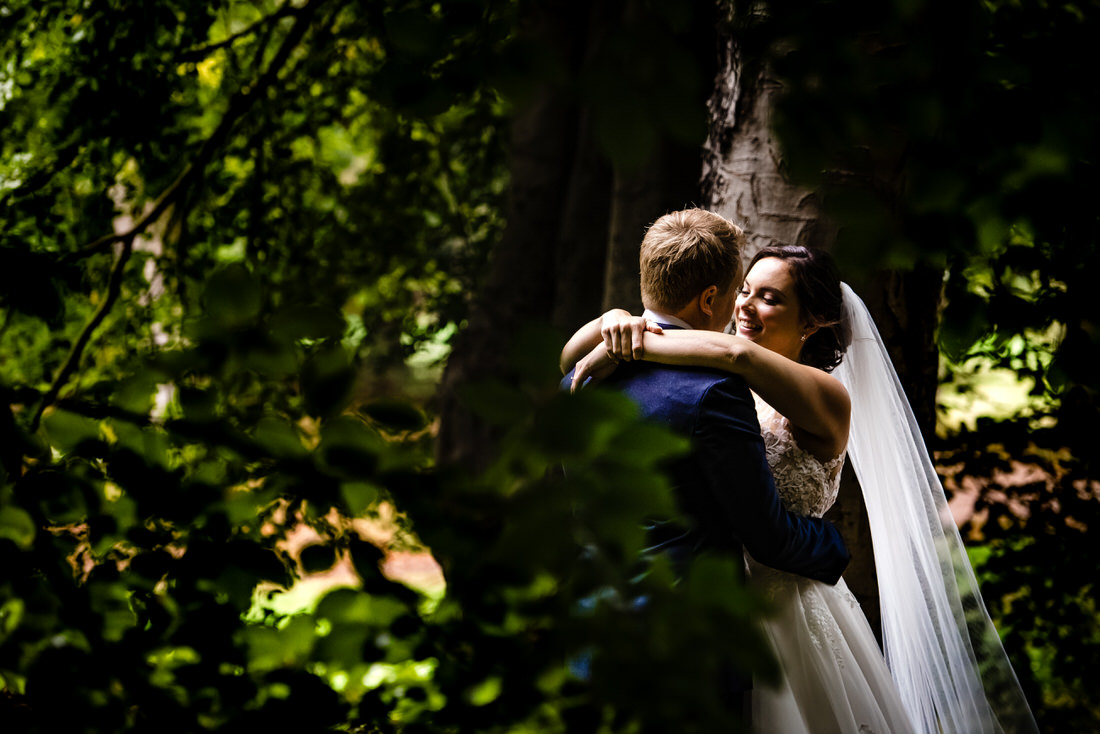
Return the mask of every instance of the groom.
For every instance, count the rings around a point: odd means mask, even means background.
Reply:
[[[695,556],[705,552],[722,552],[740,560],[744,548],[755,560],[778,569],[835,585],[850,558],[838,530],[825,520],[794,515],[785,510],[774,488],[751,392],[741,377],[717,370],[633,361],[620,364],[603,384],[621,390],[641,407],[642,414],[691,439],[693,451],[670,470],[674,491],[688,524],[658,521],[648,528],[651,550],[667,554],[682,577]],[[742,273],[739,253],[745,237],[739,228],[715,213],[691,208],[662,216],[648,229],[641,246],[641,291],[647,317],[667,329],[681,328],[723,330],[731,320]],[[743,694],[751,686],[743,679],[732,685]],[[567,388],[571,382],[571,373],[561,383]]]

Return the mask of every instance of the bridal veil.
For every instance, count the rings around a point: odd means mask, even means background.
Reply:
[[[1038,732],[1037,726],[984,604],[954,520],[910,406],[866,306],[847,284],[842,284],[844,300],[851,322],[853,339],[843,362],[832,372],[850,391],[852,415],[848,454],[863,492],[870,524],[880,593],[883,641],[886,660],[910,716],[921,732],[958,734]]]

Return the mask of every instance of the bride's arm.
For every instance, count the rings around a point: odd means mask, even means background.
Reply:
[[[672,365],[706,366],[741,375],[755,392],[778,412],[787,418],[794,427],[813,440],[822,455],[835,456],[846,447],[850,417],[850,399],[844,386],[830,375],[816,368],[795,362],[739,336],[704,330],[669,330],[660,335],[643,333],[644,359]]]
[[[598,317],[580,328],[568,341],[563,348],[559,364],[562,374],[566,375],[597,343],[603,343],[600,334],[600,325],[602,317]]]
[[[643,334],[648,330],[661,334],[661,329],[654,325],[648,325],[644,318],[632,316],[628,311],[621,309],[612,309],[581,327],[569,340],[563,348],[560,358],[560,369],[564,376],[599,344],[605,344],[607,349],[611,354],[620,355],[619,359],[641,359],[643,355]]]

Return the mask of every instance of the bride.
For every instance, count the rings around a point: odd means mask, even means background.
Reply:
[[[574,387],[590,376],[605,374],[614,361],[640,358],[670,364],[710,366],[742,375],[754,392],[761,428],[777,490],[791,511],[820,517],[835,501],[845,454],[852,462],[864,493],[872,532],[881,599],[885,658],[858,604],[842,580],[835,587],[769,568],[745,557],[751,580],[772,602],[777,613],[765,620],[765,630],[785,676],[778,688],[753,688],[752,723],[757,733],[891,732],[958,733],[1038,731],[978,592],[977,585],[912,413],[864,304],[841,280],[826,253],[797,246],[762,249],[753,260],[736,299],[732,335],[698,330],[662,331],[652,320],[615,309],[578,332],[562,351],[563,367],[576,363]]]

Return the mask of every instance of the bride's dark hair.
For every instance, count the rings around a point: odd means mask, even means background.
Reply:
[[[800,362],[830,372],[841,362],[851,340],[851,329],[843,303],[840,273],[832,257],[825,251],[802,246],[784,245],[763,248],[755,254],[746,272],[761,259],[778,258],[786,262],[794,279],[803,317],[817,327],[817,331],[808,337],[802,347]]]

